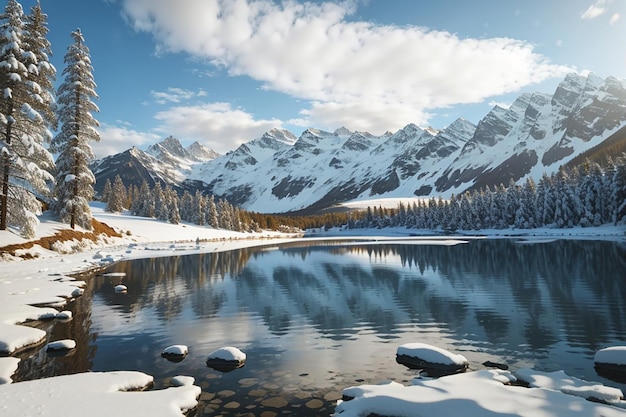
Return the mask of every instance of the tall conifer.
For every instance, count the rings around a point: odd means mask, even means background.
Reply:
[[[95,178],[89,167],[89,162],[95,157],[89,142],[101,140],[97,131],[99,124],[92,114],[100,110],[92,100],[98,98],[95,91],[96,85],[94,81],[89,49],[86,45],[81,30],[77,29],[71,35],[74,41],[68,48],[64,60],[66,67],[63,72],[65,78],[58,90],[58,116],[61,127],[59,134],[52,140],[52,151],[58,152],[55,193],[57,200],[54,207],[62,221],[68,222],[73,229],[76,224],[90,230],[92,218],[89,203],[93,199]]]

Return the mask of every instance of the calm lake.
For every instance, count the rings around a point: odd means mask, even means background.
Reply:
[[[472,369],[483,369],[486,360],[508,365],[512,371],[525,366],[544,371],[565,370],[569,375],[617,387],[626,392],[626,385],[599,376],[592,365],[595,351],[612,345],[626,345],[626,243],[566,240],[538,243],[501,239],[470,239],[455,245],[419,240],[393,243],[383,242],[316,241],[197,255],[128,261],[113,265],[107,272],[126,273],[125,277],[97,275],[89,279],[85,294],[73,304],[74,319],[67,323],[44,322],[37,325],[51,332],[51,339],[72,338],[79,344],[70,357],[49,357],[42,351],[24,356],[14,381],[82,371],[139,370],[155,376],[156,389],[169,385],[169,378],[178,375],[192,375],[204,390],[196,415],[330,415],[344,387],[392,379],[405,383],[418,373],[395,362],[396,347],[407,342],[425,342],[466,356]],[[236,346],[247,354],[246,366],[223,374],[206,366],[207,354],[223,346]],[[189,346],[190,354],[178,364],[160,357],[163,348],[177,343]],[[114,286],[121,283],[128,287],[127,294],[115,293]]]

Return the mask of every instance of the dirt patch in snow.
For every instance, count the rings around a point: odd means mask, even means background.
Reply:
[[[26,259],[35,257],[29,253],[16,254],[16,252],[22,250],[31,248],[36,245],[48,250],[53,250],[53,243],[69,241],[75,240],[79,241],[86,239],[96,242],[101,237],[122,237],[122,235],[106,224],[92,218],[92,232],[86,232],[69,229],[63,229],[50,236],[43,237],[39,239],[17,244],[8,245],[0,248],[0,255],[7,254],[14,256],[19,256]]]

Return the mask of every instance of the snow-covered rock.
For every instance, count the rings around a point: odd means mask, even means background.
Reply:
[[[171,381],[172,386],[180,387],[181,386],[191,386],[194,384],[195,380],[193,377],[189,376],[181,376],[179,375],[172,378]]]
[[[626,346],[615,346],[598,350],[594,356],[594,363],[599,364],[626,365]]]
[[[397,347],[396,358],[397,362],[413,369],[423,369],[430,375],[437,376],[460,372],[464,372],[468,366],[468,360],[463,356],[458,354],[454,354],[438,347],[422,343],[409,343]]]
[[[598,374],[612,380],[620,382],[626,382],[626,346],[614,346],[598,350],[594,357],[594,366]]]
[[[206,362],[207,366],[220,371],[225,372],[241,367],[245,364],[246,358],[246,354],[237,348],[235,347],[223,347],[214,351],[209,354]]]
[[[56,314],[55,318],[58,320],[67,321],[71,320],[73,316],[72,312],[68,310],[64,310]]]
[[[185,345],[171,345],[166,348],[161,352],[161,356],[173,362],[179,362],[183,360],[187,356],[188,352],[188,347]]]
[[[114,287],[116,293],[126,293],[128,289],[127,286],[126,286],[122,284],[119,284]]]
[[[75,348],[76,347],[76,343],[74,340],[70,339],[61,339],[63,340],[52,341],[54,342],[49,342],[46,346],[46,350],[58,351],[63,350],[70,350]]]

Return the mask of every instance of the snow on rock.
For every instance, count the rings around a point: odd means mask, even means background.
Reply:
[[[396,358],[397,362],[414,369],[424,369],[428,373],[432,375],[441,375],[465,371],[468,366],[468,361],[464,356],[452,353],[443,349],[423,343],[409,343],[397,347]]]
[[[623,394],[621,390],[613,387],[607,387],[599,383],[592,383],[573,377],[568,376],[564,371],[549,372],[542,372],[529,369],[520,369],[514,373],[518,380],[525,382],[531,387],[549,389],[563,392],[563,393],[582,397],[591,400],[600,401],[608,403],[619,403],[623,398]]]
[[[46,350],[70,350],[75,348],[77,343],[73,340],[69,339],[63,339],[57,341],[49,342],[46,346]]]
[[[207,366],[223,372],[227,372],[242,367],[245,363],[247,355],[237,348],[235,347],[224,347],[214,351],[209,354],[206,362]]]
[[[71,311],[67,310],[65,310],[56,314],[55,318],[59,320],[63,320],[67,321],[71,320],[73,316]]]
[[[626,365],[626,346],[614,346],[606,348],[597,351],[594,357],[594,362],[597,364],[605,364],[622,365]]]
[[[221,359],[227,361],[235,361],[242,362],[246,360],[246,354],[242,352],[242,351],[235,347],[223,347],[212,352],[208,355],[208,359]]]
[[[626,346],[613,346],[597,351],[594,357],[594,368],[599,375],[618,382],[626,382]]]
[[[120,284],[115,286],[115,292],[118,293],[123,293],[127,292],[128,289],[127,286],[123,285],[124,284]]]
[[[125,277],[127,273],[123,272],[111,272],[109,273],[99,274],[99,276],[106,277]]]
[[[187,385],[159,390],[140,392],[125,392],[123,391],[142,390],[153,382],[152,376],[136,371],[102,373],[96,372],[62,376],[5,385],[0,389],[0,409],[5,416],[17,416],[45,415],[49,416],[80,417],[87,415],[91,417],[134,417],[139,416],[162,417],[182,417],[184,411],[195,408],[201,391],[200,387],[193,385]]]
[[[173,345],[168,347],[163,350],[162,355],[187,355],[188,353],[188,347],[185,345]]]
[[[0,384],[7,384],[12,382],[11,376],[14,374],[17,369],[20,359],[12,357],[0,357]]]
[[[192,386],[196,380],[192,377],[188,376],[179,376],[172,377],[171,382],[172,386]]]
[[[433,379],[416,379],[410,387],[394,382],[377,385],[365,385],[343,389],[344,398],[353,398],[338,403],[334,415],[338,417],[355,417],[373,414],[401,417],[428,416],[467,416],[498,417],[503,415],[522,417],[552,417],[557,416],[580,417],[598,416],[609,417],[624,417],[624,410],[609,405],[588,401],[582,398],[546,388],[527,388],[507,384],[516,380],[515,376],[508,371],[498,370],[483,370]]]
[[[187,356],[188,352],[188,347],[185,345],[173,345],[166,348],[162,351],[161,356],[167,359],[172,362],[179,362],[183,360]]]

